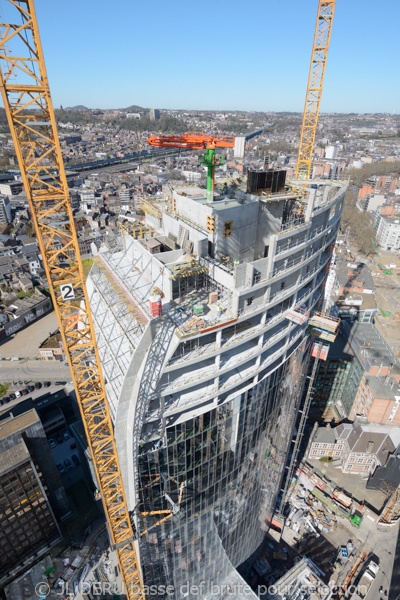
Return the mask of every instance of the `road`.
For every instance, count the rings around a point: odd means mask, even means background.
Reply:
[[[16,382],[20,381],[24,382],[49,381],[65,381],[67,382],[71,380],[71,376],[69,367],[58,361],[46,361],[25,359],[17,361],[0,361],[0,380],[3,382]]]

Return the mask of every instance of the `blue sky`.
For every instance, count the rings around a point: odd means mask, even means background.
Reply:
[[[318,1],[314,0],[202,0],[139,1],[71,0],[66,3],[49,0],[36,0],[36,9],[54,105],[72,106],[80,103],[90,107],[120,108],[135,104],[146,107],[204,109],[230,109],[272,111],[303,111]],[[400,0],[337,0],[321,108],[325,112],[400,112],[399,42]]]

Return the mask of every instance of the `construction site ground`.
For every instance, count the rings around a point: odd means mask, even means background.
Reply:
[[[302,529],[299,533],[290,526],[285,526],[281,540],[281,544],[288,545],[300,556],[306,556],[312,559],[325,574],[323,578],[326,583],[341,587],[356,564],[357,559],[365,553],[369,558],[373,558],[381,568],[371,589],[371,598],[380,598],[379,590],[380,586],[389,591],[392,586],[395,590],[399,588],[398,576],[400,572],[394,567],[399,545],[398,536],[399,525],[387,526],[378,525],[378,516],[366,507],[362,509],[363,518],[359,528],[353,526],[349,520],[336,513],[331,512],[327,506],[317,503],[331,519],[330,525],[316,534],[310,533]],[[293,487],[293,494],[290,500],[296,502],[297,493],[300,498],[304,497],[303,488],[297,484]],[[356,586],[365,563],[363,562],[354,574],[351,584]],[[346,559],[341,558],[340,551],[341,545],[350,548]],[[389,596],[389,600],[397,600],[397,596]],[[303,475],[298,482],[305,482]],[[352,547],[347,546],[351,541]]]
[[[379,515],[386,500],[385,494],[378,490],[371,490],[366,488],[367,481],[363,479],[359,475],[343,473],[340,468],[336,468],[331,464],[318,461],[309,461],[308,464],[316,474],[321,476],[331,484],[329,487],[336,486],[351,495],[353,499],[361,503],[367,502]]]

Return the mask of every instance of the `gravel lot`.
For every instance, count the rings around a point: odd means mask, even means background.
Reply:
[[[38,348],[47,337],[58,328],[57,318],[55,312],[53,311],[14,335],[10,338],[0,344],[0,358],[7,358],[16,357],[23,358],[35,358],[39,356]]]

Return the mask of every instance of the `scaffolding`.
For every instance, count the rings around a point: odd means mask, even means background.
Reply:
[[[140,206],[143,211],[148,214],[160,220],[162,217],[162,213],[153,203],[143,199],[141,199],[140,202]]]
[[[154,229],[146,225],[140,224],[138,222],[124,221],[119,223],[119,230],[121,234],[125,233],[131,235],[135,239],[143,239],[147,236],[151,237],[154,233]]]
[[[195,274],[208,273],[208,269],[202,261],[195,259],[191,259],[190,262],[177,263],[173,265],[169,266],[172,274],[169,279],[175,280],[179,278],[188,277]]]
[[[300,307],[296,306],[295,308],[289,309],[285,312],[285,317],[290,321],[296,323],[300,325],[304,324],[309,318],[310,314],[310,312]]]

